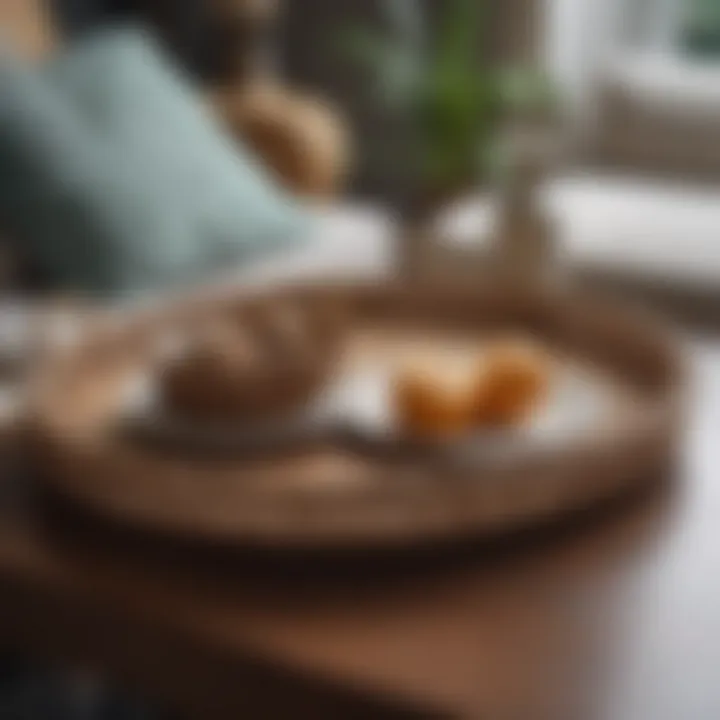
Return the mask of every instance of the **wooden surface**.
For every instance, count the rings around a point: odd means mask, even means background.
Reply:
[[[457,554],[393,562],[368,559],[360,566],[337,568],[325,576],[300,559],[282,568],[250,559],[199,558],[182,551],[135,544],[65,518],[48,525],[8,487],[0,531],[0,634],[7,645],[106,668],[121,678],[202,718],[273,717],[433,717],[613,720],[712,720],[720,715],[717,669],[720,658],[720,524],[718,421],[720,417],[720,343],[692,344],[694,388],[684,461],[676,479],[557,532],[536,534],[503,546],[465,549]]]

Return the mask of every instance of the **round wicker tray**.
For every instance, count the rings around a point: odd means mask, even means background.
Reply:
[[[348,347],[356,347],[369,328],[382,329],[385,338],[414,329],[429,337],[438,329],[474,335],[513,328],[531,332],[569,355],[591,362],[613,377],[628,399],[612,423],[553,448],[530,448],[503,461],[476,459],[470,468],[447,462],[445,456],[411,452],[388,452],[321,441],[259,457],[203,457],[157,450],[116,431],[119,398],[124,379],[146,361],[162,330],[183,323],[196,323],[220,311],[239,311],[249,302],[276,302],[278,291],[266,296],[216,298],[91,332],[81,345],[48,363],[38,380],[29,430],[40,477],[54,491],[109,520],[186,539],[216,544],[298,549],[412,545],[494,534],[578,511],[620,493],[668,469],[673,459],[681,393],[682,365],[671,333],[642,312],[572,289],[552,293],[527,290],[520,294],[499,287],[465,288],[316,283],[282,289],[282,298],[345,306],[348,320]]]

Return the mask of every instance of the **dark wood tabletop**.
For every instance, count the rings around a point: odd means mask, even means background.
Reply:
[[[681,467],[664,478],[651,478],[642,492],[558,527],[540,529],[509,540],[394,557],[310,558],[241,557],[220,551],[200,552],[100,528],[58,507],[48,511],[21,484],[7,490],[0,525],[0,641],[8,648],[102,670],[197,718],[363,718],[442,717],[535,720],[715,720],[720,712],[720,342],[689,342],[692,371],[691,401]]]

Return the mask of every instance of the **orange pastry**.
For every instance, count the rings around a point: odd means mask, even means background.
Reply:
[[[474,423],[478,426],[511,426],[521,423],[537,405],[546,393],[549,385],[550,371],[548,359],[541,351],[520,343],[503,343],[490,348],[482,360],[475,376],[472,401]]]
[[[454,436],[469,430],[473,423],[473,406],[467,375],[463,377],[451,376],[438,368],[432,371],[413,369],[405,369],[396,376],[393,388],[393,404],[401,428],[410,434],[418,437],[431,438]]]

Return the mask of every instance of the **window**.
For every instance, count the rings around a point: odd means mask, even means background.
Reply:
[[[548,47],[550,66],[577,118],[579,155],[592,160],[646,172],[665,172],[690,177],[717,178],[720,174],[720,0],[550,0]]]
[[[711,59],[720,61],[720,0],[684,0],[685,6],[685,11],[680,33],[680,45],[685,54],[698,59]]]
[[[720,59],[720,0],[615,0],[628,9],[623,21],[629,43],[643,49],[650,49],[692,60]]]

